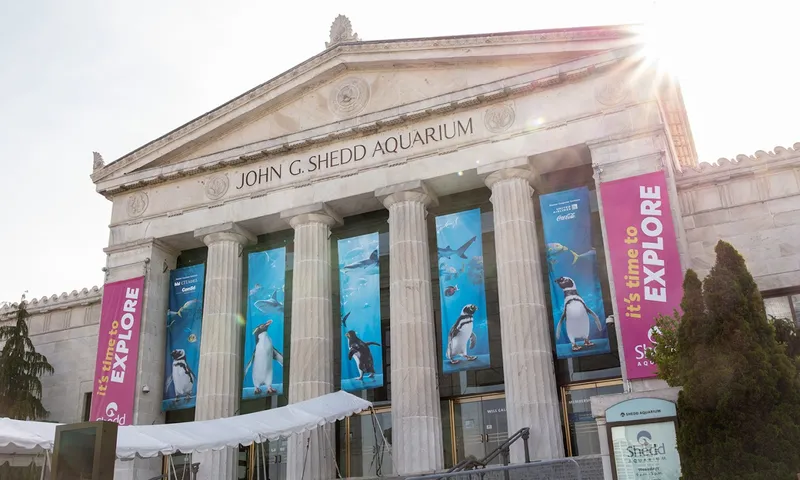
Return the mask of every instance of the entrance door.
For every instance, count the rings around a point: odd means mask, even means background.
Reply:
[[[508,431],[505,399],[503,395],[490,395],[453,400],[453,432],[455,448],[454,456],[455,464],[472,455],[478,460],[482,460],[508,439]],[[502,464],[503,460],[502,455],[498,455],[490,464]]]

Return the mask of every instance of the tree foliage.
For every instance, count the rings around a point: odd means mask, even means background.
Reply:
[[[659,376],[672,385],[683,385],[678,402],[678,443],[684,479],[795,479],[800,469],[800,449],[795,445],[800,434],[800,380],[795,362],[787,355],[787,346],[776,340],[776,331],[786,325],[768,321],[760,292],[742,257],[730,244],[720,241],[716,247],[716,263],[702,284],[694,271],[688,270],[684,282],[684,295],[681,305],[683,313],[659,319],[661,333],[653,337],[658,343],[651,356],[659,367]]]
[[[42,389],[40,377],[46,374],[52,374],[54,370],[44,355],[37,353],[29,337],[28,328],[28,322],[29,314],[23,297],[15,312],[11,323],[0,326],[0,343],[5,342],[0,351],[0,417],[8,417],[21,420],[36,420],[46,418],[48,414],[41,401]]]

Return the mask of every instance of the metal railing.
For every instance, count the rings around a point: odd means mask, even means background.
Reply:
[[[583,480],[581,468],[577,461],[569,457],[560,459],[536,461],[530,463],[496,466],[490,466],[473,470],[457,471],[419,476],[407,477],[403,480],[536,480],[553,480],[557,479],[572,480]],[[570,465],[574,466],[569,471],[565,469]]]
[[[481,460],[477,460],[474,456],[469,456],[447,471],[449,473],[485,468],[491,462],[501,454],[503,457],[503,465],[509,465],[510,461],[510,446],[520,439],[523,440],[525,464],[530,463],[530,458],[528,441],[530,436],[530,429],[526,427],[519,430],[511,436],[503,443]]]

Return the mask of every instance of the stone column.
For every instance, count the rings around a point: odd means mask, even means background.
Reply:
[[[199,421],[234,416],[237,410],[240,396],[240,375],[242,364],[240,347],[241,329],[239,320],[241,316],[243,248],[246,244],[255,242],[255,236],[234,223],[226,223],[196,230],[195,237],[201,239],[208,247],[202,326],[202,340],[200,350],[195,420]],[[199,479],[236,479],[238,451],[232,447],[220,451],[200,453],[194,456],[193,461],[200,462]]]
[[[498,286],[505,386],[509,435],[524,427],[530,427],[530,450],[532,459],[551,459],[564,457],[559,399],[554,370],[550,324],[544,293],[531,184],[532,174],[527,159],[522,158],[480,168],[478,174],[486,175],[485,182],[492,192],[491,199],[494,215]],[[524,463],[523,445],[517,441],[511,449],[511,463]]]
[[[376,193],[389,211],[390,237],[390,280],[392,431],[393,462],[397,475],[431,472],[442,469],[444,465],[441,414],[437,374],[437,342],[435,334],[431,287],[431,269],[427,223],[427,207],[437,202],[436,196],[419,181],[379,189]]]
[[[603,479],[611,479],[613,478],[610,454],[611,456],[606,419],[605,417],[596,417],[596,421],[598,428],[598,433],[603,469]]]
[[[319,203],[283,212],[280,217],[288,220],[295,232],[292,298],[291,341],[288,396],[290,404],[324,395],[333,392],[334,377],[333,364],[334,353],[333,336],[334,321],[332,312],[331,253],[330,228],[342,222],[341,218],[324,204]],[[324,480],[335,478],[335,441],[331,424],[289,438],[287,444],[287,480],[317,479]]]
[[[168,245],[157,239],[150,238],[105,248],[107,262],[105,283],[145,276],[145,293],[142,313],[135,394],[134,395],[134,415],[127,425],[147,425],[164,423],[164,414],[161,410],[161,390],[159,386],[163,385],[164,373],[166,324],[165,313],[168,306],[169,270],[174,269],[178,252]],[[129,480],[154,477],[161,474],[161,459],[140,459],[129,461],[116,461],[114,478],[118,480]],[[149,387],[149,393],[142,392],[145,385]]]

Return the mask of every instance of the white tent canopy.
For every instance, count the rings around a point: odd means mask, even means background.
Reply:
[[[234,447],[289,437],[338,420],[370,408],[372,403],[343,391],[339,391],[309,400],[274,409],[243,415],[219,419],[172,424],[124,426],[118,428],[117,447],[117,459],[128,460],[137,457],[146,458],[173,454],[179,452],[185,454]],[[56,423],[11,420],[7,418],[0,418],[0,455],[33,455],[53,450],[55,435]]]

